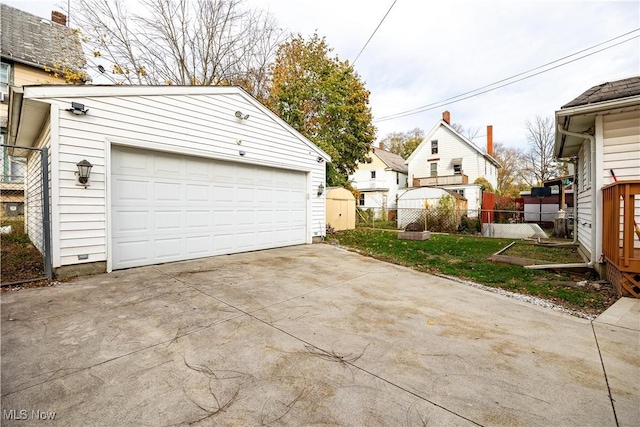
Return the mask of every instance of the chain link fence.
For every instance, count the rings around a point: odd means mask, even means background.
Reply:
[[[424,230],[435,232],[470,234],[480,234],[490,237],[507,237],[511,236],[538,237],[555,237],[563,239],[571,239],[573,235],[573,208],[566,211],[547,211],[539,215],[529,214],[522,210],[482,210],[470,212],[466,210],[444,209],[433,208],[429,209],[407,208],[391,209],[369,208],[358,208],[356,216],[356,226],[383,229],[403,230],[409,226]]]
[[[51,260],[48,163],[47,149],[0,145],[0,236],[2,247],[1,282],[3,286],[44,279],[52,279]]]

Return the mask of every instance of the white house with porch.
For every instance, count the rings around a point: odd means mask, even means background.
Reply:
[[[441,120],[434,126],[421,143],[406,161],[408,168],[409,187],[438,187],[458,193],[467,200],[468,216],[477,216],[481,207],[482,194],[481,185],[474,183],[479,178],[485,178],[493,188],[497,187],[498,170],[501,166],[493,156],[492,126],[487,126],[487,147],[485,151],[454,129],[450,123],[450,113],[445,111]]]

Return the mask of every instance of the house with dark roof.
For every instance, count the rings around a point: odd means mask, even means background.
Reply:
[[[493,126],[487,126],[487,145],[486,150],[479,147],[452,127],[450,113],[445,110],[440,121],[435,125],[405,162],[408,167],[409,187],[438,187],[458,194],[467,200],[468,216],[476,217],[481,209],[482,193],[482,186],[475,181],[483,177],[493,188],[497,187],[498,170],[501,166],[493,156]]]
[[[7,144],[7,132],[9,117],[8,109],[10,88],[28,85],[46,84],[85,83],[88,78],[84,68],[86,62],[78,35],[75,31],[66,26],[66,16],[60,12],[52,11],[52,20],[47,20],[1,3],[0,8],[0,144]],[[2,209],[11,215],[20,213],[23,199],[23,185],[26,160],[18,155],[10,156],[5,147],[0,147],[0,191],[2,195]]]
[[[348,179],[361,194],[357,204],[362,208],[371,208],[375,210],[378,217],[388,210],[397,209],[397,194],[400,189],[407,187],[407,168],[402,157],[384,149],[382,142],[379,147],[372,147],[368,154],[371,162],[358,164],[356,171]]]
[[[575,182],[575,240],[587,261],[584,265],[592,267],[615,284],[620,293],[626,293],[640,298],[640,227],[636,226],[640,219],[640,76],[595,85],[555,112],[556,133],[555,138],[555,158],[576,163]]]

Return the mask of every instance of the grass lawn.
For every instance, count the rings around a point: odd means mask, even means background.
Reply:
[[[430,239],[425,241],[398,240],[395,232],[369,229],[357,229],[336,233],[335,237],[340,245],[355,249],[368,256],[413,268],[420,271],[450,275],[485,285],[540,297],[551,300],[566,307],[592,313],[602,312],[618,298],[607,290],[598,291],[588,287],[576,287],[575,282],[593,277],[584,276],[564,270],[553,271],[537,270],[529,270],[519,266],[491,262],[486,259],[513,241],[509,239],[500,239],[458,235],[432,234]],[[564,259],[560,256],[572,256],[563,248],[553,248],[559,250],[553,259],[558,262]],[[527,252],[528,257],[534,258]]]

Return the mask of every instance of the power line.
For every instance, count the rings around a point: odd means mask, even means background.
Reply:
[[[474,97],[527,79],[552,70],[614,47],[640,37],[640,34],[609,46],[589,53],[565,62],[550,68],[545,69],[536,73],[514,80],[514,78],[524,75],[572,57],[608,43],[636,32],[640,30],[640,28],[636,29],[592,46],[539,66],[511,76],[473,90],[436,102],[428,104],[412,109],[374,119],[373,122],[380,122],[399,118],[427,111]],[[504,82],[508,83],[500,84]]]
[[[388,15],[394,6],[397,0],[394,0],[393,2],[371,35],[354,60],[352,64],[354,66],[356,62],[367,46]]]

